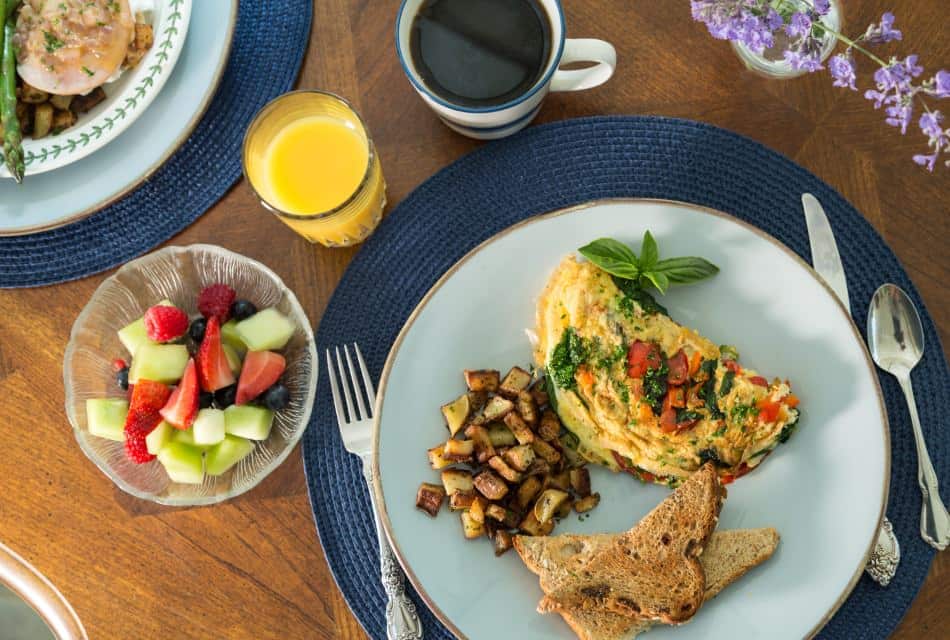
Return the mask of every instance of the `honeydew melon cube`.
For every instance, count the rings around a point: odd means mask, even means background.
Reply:
[[[146,443],[148,452],[153,455],[157,455],[166,444],[170,441],[174,427],[163,420],[159,425],[152,430],[146,437]]]
[[[255,442],[240,437],[228,434],[220,443],[208,450],[206,458],[206,470],[209,475],[216,476],[223,474],[252,452],[255,447]]]
[[[125,441],[124,426],[128,411],[129,403],[126,399],[104,398],[86,399],[87,428],[90,434],[99,437],[120,442]]]
[[[193,427],[185,430],[174,430],[170,438],[170,442],[175,442],[188,445],[204,451],[207,447],[203,445],[199,445],[195,442],[193,428]]]
[[[229,346],[236,351],[238,355],[243,356],[248,349],[238,333],[236,328],[238,323],[236,319],[232,319],[220,327],[222,345]]]
[[[222,349],[225,355],[231,370],[235,375],[239,374],[242,367],[242,359],[234,348],[227,344],[222,344]]]
[[[295,331],[293,322],[274,308],[267,308],[238,323],[236,329],[238,335],[250,351],[279,350],[285,346]]]
[[[134,358],[139,347],[144,344],[156,344],[148,338],[143,316],[122,328],[118,332],[118,336],[120,340],[125,347]],[[166,299],[159,302],[157,306],[176,306],[170,301]]]
[[[129,383],[134,384],[143,379],[169,384],[177,383],[182,377],[190,355],[185,345],[173,344],[159,344],[151,343],[140,345],[133,359],[129,373]]]
[[[252,405],[232,405],[224,410],[225,424],[225,430],[229,434],[252,440],[262,441],[267,439],[272,428],[274,413],[266,408]]]
[[[201,449],[179,442],[172,441],[166,444],[157,455],[158,459],[164,467],[170,479],[175,482],[189,484],[201,484],[203,480],[203,453]]]
[[[195,444],[205,446],[215,445],[225,439],[225,416],[223,411],[211,408],[201,409],[198,413],[191,430]]]

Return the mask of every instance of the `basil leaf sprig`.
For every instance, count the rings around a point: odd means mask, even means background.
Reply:
[[[639,258],[630,247],[612,238],[604,238],[598,239],[579,249],[580,254],[605,271],[617,277],[635,282],[639,287],[644,289],[652,285],[662,294],[672,285],[682,285],[708,278],[718,273],[719,267],[700,257],[680,257],[660,259],[658,245],[648,229],[643,236]]]

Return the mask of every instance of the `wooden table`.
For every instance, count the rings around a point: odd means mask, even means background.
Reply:
[[[365,637],[333,582],[314,530],[300,457],[297,452],[257,489],[214,508],[167,509],[134,499],[115,488],[78,450],[64,413],[61,365],[69,328],[104,274],[66,285],[0,293],[0,412],[4,446],[0,464],[6,494],[0,502],[0,539],[31,561],[57,585],[76,608],[92,638],[358,638]],[[786,154],[835,187],[863,212],[897,253],[925,299],[945,345],[950,345],[950,232],[948,172],[929,175],[910,161],[926,144],[916,129],[903,138],[859,94],[833,88],[827,74],[790,81],[766,81],[744,70],[728,45],[714,40],[690,18],[687,3],[603,0],[566,0],[570,35],[610,39],[620,52],[617,75],[604,87],[579,94],[551,96],[541,112],[541,122],[594,114],[659,114],[697,119],[740,132]],[[478,145],[448,131],[423,104],[404,77],[392,47],[395,1],[320,0],[315,3],[313,35],[299,86],[332,90],[354,101],[367,121],[382,157],[391,203],[397,203],[428,176]],[[315,326],[354,250],[330,250],[305,243],[260,208],[244,183],[235,186],[209,213],[169,243],[214,242],[262,261],[277,271],[297,293]],[[905,41],[884,51],[919,53],[927,69],[950,68],[950,40],[946,36],[946,5],[940,0],[917,0],[894,7]],[[945,636],[950,623],[950,553],[939,555],[921,592],[895,637],[907,639]],[[854,0],[845,3],[847,32],[858,32],[893,4],[882,0]]]

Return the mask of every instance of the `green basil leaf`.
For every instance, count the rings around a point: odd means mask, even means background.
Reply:
[[[681,257],[661,260],[650,271],[654,273],[661,273],[666,276],[670,284],[686,284],[710,277],[718,273],[719,268],[705,259],[697,257]]]
[[[658,289],[661,294],[665,293],[670,284],[668,277],[663,272],[651,271],[647,271],[641,276],[647,279]]]
[[[620,278],[636,279],[640,273],[638,258],[631,249],[622,243],[610,238],[601,238],[579,249],[580,254],[605,271]]]
[[[645,272],[650,271],[655,266],[659,259],[659,253],[657,243],[649,230],[646,230],[643,238],[639,260],[640,269]]]

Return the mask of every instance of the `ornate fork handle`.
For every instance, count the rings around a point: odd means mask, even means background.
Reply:
[[[386,612],[387,640],[421,640],[423,636],[421,624],[414,605],[405,593],[403,572],[393,554],[380,521],[373,491],[371,460],[365,459],[363,466],[364,476],[369,488],[377,534],[380,558],[381,581],[388,598]]]

